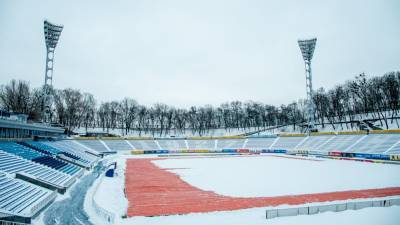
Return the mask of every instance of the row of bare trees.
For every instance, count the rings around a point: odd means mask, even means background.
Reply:
[[[101,128],[105,131],[112,129],[120,129],[122,134],[127,134],[134,131],[140,135],[144,134],[159,135],[179,134],[189,130],[195,134],[203,135],[214,129],[264,129],[268,127],[282,125],[292,125],[294,129],[304,122],[305,103],[302,99],[287,105],[275,106],[251,101],[245,102],[235,101],[224,103],[217,107],[207,105],[199,107],[193,106],[187,109],[179,108],[160,103],[149,106],[140,105],[134,99],[126,98],[120,101],[102,102],[98,104],[92,94],[82,92],[78,90],[68,88],[63,90],[52,90],[53,96],[53,103],[52,120],[64,126],[69,130],[73,130],[77,128]],[[399,111],[400,97],[400,72],[391,72],[382,76],[369,78],[364,74],[359,75],[355,79],[326,91],[322,88],[318,89],[314,94],[315,113],[314,118],[323,127],[327,124],[331,124],[335,130],[339,126],[348,126],[350,121],[372,118],[379,120],[388,129],[388,120],[392,120],[397,117]],[[40,120],[43,107],[43,93],[41,88],[31,88],[28,82],[12,80],[10,83],[2,85],[0,89],[0,107],[7,111],[28,114],[32,120]]]
[[[390,124],[395,122],[398,128],[399,126],[397,119],[399,111],[400,97],[400,72],[389,72],[382,76],[369,78],[364,73],[354,77],[356,78],[341,85],[338,85],[327,91],[322,88],[318,89],[314,94],[313,99],[316,110],[315,119],[324,127],[327,122],[332,125],[335,130],[337,126],[348,126],[353,124],[349,121],[358,121],[366,119],[379,121],[381,127],[388,129]]]
[[[126,98],[119,102],[116,101],[101,103],[97,111],[96,116],[97,120],[96,124],[105,130],[114,129],[122,129],[126,135],[132,130],[137,131],[139,135],[144,134],[161,135],[166,135],[171,134],[171,129],[176,133],[183,133],[189,129],[194,133],[201,135],[207,134],[212,129],[222,128],[227,130],[235,128],[243,129],[256,128],[264,128],[278,124],[285,124],[289,122],[290,115],[282,115],[288,112],[284,110],[297,110],[296,104],[292,107],[283,106],[279,107],[253,102],[244,102],[236,101],[225,103],[218,107],[214,107],[210,105],[199,107],[193,106],[188,109],[177,108],[165,104],[159,103],[149,107],[139,105],[134,99]]]

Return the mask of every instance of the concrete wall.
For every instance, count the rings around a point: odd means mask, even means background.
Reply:
[[[115,220],[115,216],[114,213],[110,212],[99,205],[95,200],[94,196],[95,196],[99,186],[101,183],[104,177],[103,173],[100,177],[96,182],[93,194],[93,196],[91,196],[91,203],[95,213],[105,222],[108,224],[114,224]]]

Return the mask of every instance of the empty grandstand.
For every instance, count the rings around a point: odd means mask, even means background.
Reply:
[[[15,115],[2,113],[0,120],[0,224],[14,225],[31,224],[32,220],[36,215],[57,198],[58,193],[64,194],[81,176],[84,172],[83,168],[90,169],[98,162],[99,156],[98,151],[86,147],[73,141],[49,141],[47,140],[63,139],[64,129],[59,127],[54,127],[44,124],[27,122],[27,116],[19,114]],[[41,141],[32,141],[35,139]]]
[[[242,139],[219,139],[217,143],[217,149],[222,149],[239,148],[243,148],[244,144],[244,140]]]
[[[11,174],[15,174],[16,176],[29,181],[45,187],[49,188],[53,190],[57,190],[62,193],[75,182],[75,178],[72,176],[49,167],[40,164],[0,150],[0,170]]]
[[[294,149],[305,140],[305,137],[279,137],[275,140],[277,141],[271,146],[271,148],[276,149],[286,149],[290,150]]]
[[[323,135],[319,135],[321,136],[310,136],[305,138],[300,144],[296,146],[296,150],[315,150],[319,149],[319,147],[323,145],[336,136]]]
[[[80,145],[74,141],[48,141],[44,142],[40,142],[46,145],[47,145],[60,150],[62,154],[68,155],[67,154],[71,155],[71,157],[73,157],[77,158],[76,164],[80,165],[86,168],[90,168],[94,166],[94,165],[99,159],[98,153],[95,150],[83,147],[84,146]]]
[[[340,134],[338,135],[325,135],[303,136],[289,136],[267,137],[228,138],[202,139],[177,139],[139,140],[89,140],[91,142],[79,140],[79,143],[91,143],[90,145],[94,150],[99,145],[101,149],[110,151],[143,150],[178,150],[191,149],[196,150],[206,149],[211,150],[234,149],[273,149],[296,150],[330,152],[334,151],[347,152],[373,153],[376,154],[399,154],[400,150],[400,134]],[[58,145],[61,142],[49,142],[54,145]],[[64,141],[65,144],[72,141]]]
[[[160,149],[159,145],[153,140],[129,140],[129,142],[135,149],[150,150]]]
[[[80,143],[89,148],[92,149],[96,150],[98,152],[109,152],[110,150],[104,143],[103,141],[99,140],[79,140],[79,144]]]
[[[188,149],[188,147],[187,142],[183,139],[174,139],[176,140],[170,139],[161,139],[157,140],[157,141],[159,145],[160,145],[161,149]]]
[[[24,145],[43,153],[67,162],[78,166],[86,168],[90,168],[91,166],[91,160],[86,159],[87,157],[81,154],[77,154],[76,150],[72,152],[70,147],[66,147],[65,149],[61,149],[60,147],[54,147],[50,144],[48,144],[53,142],[50,142],[24,141],[26,142],[21,142],[18,144]]]
[[[345,151],[357,142],[360,141],[360,138],[364,138],[366,136],[358,135],[336,135],[333,139],[326,141],[328,142],[323,145],[318,147],[320,148],[316,150],[326,151],[324,152],[333,151]]]
[[[11,177],[5,173],[0,171],[0,224],[2,223],[1,220],[5,221],[9,221],[25,223],[31,223],[31,218],[39,212],[46,206],[56,198],[56,192],[52,191],[48,189],[37,186],[27,182],[17,179]]]
[[[0,142],[0,150],[19,156],[23,158],[49,167],[70,175],[75,175],[80,172],[80,168],[74,165],[70,164],[66,162],[53,157],[34,150],[23,145],[12,142]],[[43,152],[51,152],[48,147],[47,150],[43,150]],[[41,143],[31,143],[32,146]],[[51,149],[55,151],[55,149]]]
[[[189,139],[191,140],[187,140],[187,142],[190,150],[191,149],[216,149],[216,140],[212,139],[201,140],[197,140],[193,139],[194,140]]]
[[[124,140],[115,140],[117,141],[104,140],[104,144],[110,149],[117,151],[132,150],[133,148],[128,141]]]
[[[244,146],[245,148],[258,149],[270,149],[270,148],[274,142],[275,142],[276,138],[248,138],[245,146]]]
[[[57,197],[57,193],[65,193],[74,183],[78,182],[85,169],[92,169],[104,155],[121,152],[125,154],[131,151],[141,154],[192,153],[202,153],[245,154],[281,153],[309,155],[313,152],[317,152],[316,157],[330,157],[333,151],[332,157],[363,157],[388,160],[399,160],[400,146],[400,133],[350,133],[330,135],[316,134],[311,136],[295,135],[282,135],[267,137],[220,137],[208,138],[206,137],[145,139],[120,139],[112,138],[65,140],[60,136],[55,139],[53,135],[44,137],[38,136],[34,142],[33,136],[21,136],[22,130],[14,133],[7,133],[7,140],[0,141],[0,221],[17,222],[23,224],[29,224],[32,218],[48,205]],[[40,134],[51,134],[50,130]],[[378,156],[369,156],[374,153]]]
[[[347,152],[355,152],[376,153],[386,153],[387,150],[393,146],[395,146],[400,140],[399,135],[393,134],[369,134],[371,135],[361,137],[358,139],[362,141],[356,141],[354,145],[351,146],[351,148],[347,149]]]

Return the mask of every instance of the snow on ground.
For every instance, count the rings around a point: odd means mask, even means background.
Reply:
[[[204,190],[213,191],[222,195],[236,197],[260,197],[327,192],[390,187],[400,187],[400,166],[396,165],[380,164],[360,162],[336,160],[331,160],[315,161],[292,159],[265,155],[262,157],[235,157],[213,158],[199,158],[171,159],[152,161],[158,166],[162,168],[185,168],[183,169],[173,169],[169,171],[176,173],[184,180],[190,184]]]
[[[308,225],[312,224],[325,225],[347,224],[352,225],[398,225],[400,220],[400,205],[387,208],[368,208],[360,210],[352,210],[334,213],[335,212],[329,212],[313,215],[307,215],[275,218],[269,220],[265,219],[265,208],[260,208],[227,212],[181,215],[175,216],[153,217],[136,217],[118,221],[118,225],[138,224],[155,225],[167,224],[182,225],[243,225],[247,224],[256,225]]]
[[[74,187],[86,176],[90,174],[92,172],[86,171],[84,171],[83,175],[70,187],[67,190],[64,194],[58,194],[56,198],[51,204],[62,201],[68,198],[71,198],[71,192]],[[32,224],[39,225],[44,225],[44,215],[50,206],[48,206],[42,211],[33,219],[32,220]]]
[[[110,178],[110,177],[103,176],[101,183],[98,188],[96,193],[94,195],[94,199],[98,205],[120,217],[126,214],[126,210],[128,206],[128,202],[126,198],[124,193],[125,179],[125,174],[126,159],[119,157],[118,158],[110,159],[109,162],[117,161],[117,168],[115,171],[114,177]]]
[[[152,161],[159,167],[168,169],[177,174],[190,184],[205,190],[211,190],[224,195],[237,197],[241,196],[252,197],[322,192],[400,186],[400,166],[335,160],[311,161],[268,156],[264,155],[259,157],[239,157],[195,158],[191,157],[171,158]],[[351,210],[337,213],[330,212],[314,215],[276,218],[269,220],[265,220],[265,211],[268,207],[240,210],[227,212],[195,213],[184,215],[179,215],[155,217],[135,217],[124,219],[120,216],[126,211],[127,203],[124,193],[124,174],[121,170],[125,168],[125,159],[130,158],[141,158],[150,156],[129,156],[119,155],[117,159],[119,169],[117,177],[104,179],[96,194],[95,199],[103,207],[117,214],[115,224],[120,225],[137,224],[156,225],[167,224],[184,225],[188,224],[195,225],[239,225],[248,224],[257,225],[262,224],[289,225],[316,224],[323,225],[344,224],[361,225],[378,224],[397,225],[400,220],[400,206],[385,208],[369,208],[355,211]],[[85,202],[85,209],[95,224],[102,224],[93,211]]]

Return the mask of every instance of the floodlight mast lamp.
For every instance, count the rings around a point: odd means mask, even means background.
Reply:
[[[314,127],[314,105],[312,99],[313,99],[312,78],[311,66],[311,62],[315,48],[317,39],[315,38],[311,38],[313,39],[298,40],[298,43],[305,63],[306,83],[307,98],[306,103],[306,109],[307,125],[307,131],[309,135],[310,133],[310,129]]]
[[[47,52],[46,57],[46,69],[45,73],[44,96],[44,107],[42,120],[46,123],[50,123],[51,118],[50,117],[51,107],[52,97],[51,99],[52,82],[53,74],[54,52],[56,47],[60,36],[64,26],[53,24],[46,20],[44,22],[44,33]]]

